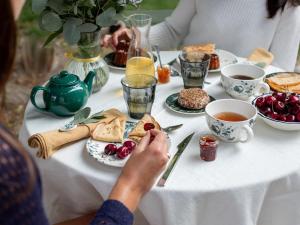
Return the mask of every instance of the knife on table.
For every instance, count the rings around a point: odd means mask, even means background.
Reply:
[[[192,138],[194,134],[193,132],[192,134],[188,135],[181,143],[177,145],[177,149],[178,149],[176,153],[171,160],[166,170],[160,179],[157,184],[157,186],[161,186],[161,187],[165,186],[165,184],[176,163],[179,158],[189,143]]]

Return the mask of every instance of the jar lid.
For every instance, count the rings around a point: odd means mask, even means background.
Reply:
[[[67,72],[68,71],[62,71],[58,74],[53,76],[50,80],[50,82],[55,84],[58,85],[63,85],[67,86],[72,85],[78,82],[79,79],[78,76]]]

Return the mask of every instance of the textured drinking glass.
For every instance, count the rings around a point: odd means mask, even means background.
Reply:
[[[128,109],[128,113],[130,117],[136,119],[140,119],[146,114],[151,114],[152,105],[154,101],[155,97],[155,92],[157,81],[155,77],[149,75],[139,74],[134,76],[139,79],[129,79],[125,77],[121,81],[123,88],[123,95]]]
[[[207,76],[210,62],[210,55],[197,52],[195,52],[195,56],[196,55],[202,54],[202,57],[198,59],[193,57],[188,58],[194,54],[190,52],[188,53],[189,57],[186,52],[184,52],[179,56],[181,68],[181,72],[184,84],[184,88],[203,88],[203,86],[206,76]]]

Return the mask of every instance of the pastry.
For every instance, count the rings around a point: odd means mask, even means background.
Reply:
[[[208,44],[198,44],[186,46],[183,49],[183,51],[187,53],[198,51],[204,53],[209,54],[213,54],[215,51],[215,44],[211,43],[206,43]]]
[[[185,108],[192,109],[199,109],[203,108],[208,104],[210,99],[207,93],[203,90],[199,88],[191,88],[189,89],[185,89],[181,90],[179,94],[178,101],[179,105]]]
[[[265,65],[270,65],[272,62],[274,58],[273,54],[266,50],[267,49],[261,48],[257,48],[252,52],[248,58],[248,61],[258,62],[261,63],[265,63]]]
[[[281,92],[293,92],[299,94],[300,94],[300,74],[298,73],[280,73],[276,75],[265,79],[265,80],[270,87],[274,90]]]
[[[123,137],[125,129],[125,122],[120,120],[118,117],[111,122],[107,124],[107,123],[99,123],[92,134],[92,138],[98,141],[110,142],[114,142],[119,143],[123,142]]]
[[[211,54],[211,56],[209,68],[211,70],[215,70],[220,68],[220,63],[219,56],[216,54]]]
[[[151,123],[154,125],[154,129],[161,130],[161,128],[159,124],[151,115],[147,114],[145,114],[143,118],[139,121],[133,130],[128,134],[128,138],[133,140],[137,142],[138,142],[146,135],[146,131],[144,128],[145,124],[150,123]]]
[[[126,65],[128,52],[129,47],[130,43],[130,39],[126,38],[128,37],[123,35],[119,39],[118,45],[116,47],[116,51],[114,57],[113,63],[114,65],[124,67]]]

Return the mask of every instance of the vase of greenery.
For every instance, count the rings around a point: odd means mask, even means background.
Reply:
[[[68,47],[65,55],[68,59],[65,68],[68,72],[76,74],[83,80],[89,71],[93,70],[97,73],[93,86],[93,92],[99,91],[107,83],[109,76],[109,70],[107,65],[100,55],[101,50],[99,42],[101,29],[116,24],[117,20],[121,18],[118,15],[128,4],[135,5],[141,2],[141,0],[32,0],[32,7],[33,11],[39,14],[39,24],[42,29],[50,32],[49,36],[44,44],[47,45],[54,39],[61,34],[62,34]]]

